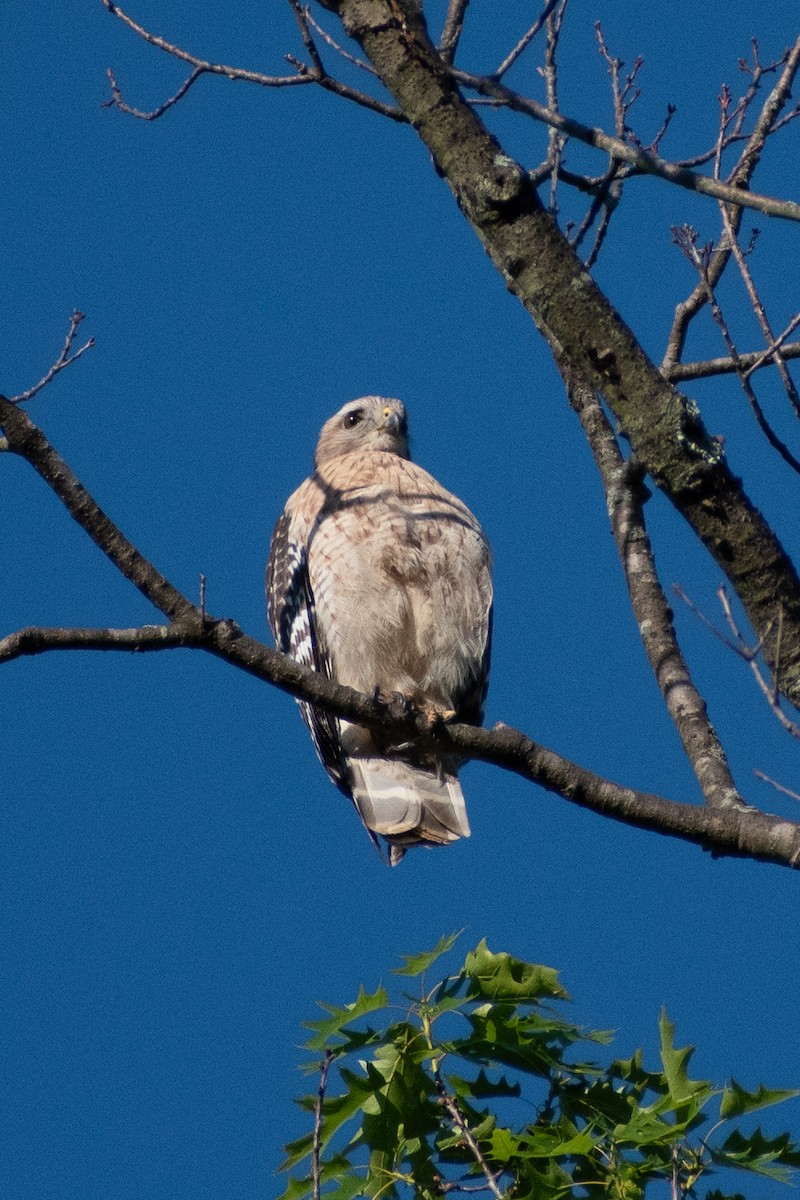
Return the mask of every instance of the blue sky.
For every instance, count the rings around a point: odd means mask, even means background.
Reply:
[[[245,1200],[278,1194],[281,1144],[303,1131],[300,1021],[315,1017],[315,1000],[344,1002],[445,933],[464,927],[463,950],[478,942],[560,968],[584,1023],[619,1029],[619,1052],[657,1047],[657,1013],[664,1004],[705,1077],[788,1087],[800,1084],[797,880],[787,870],[728,861],[594,817],[488,766],[470,765],[462,774],[474,837],[445,851],[411,854],[396,872],[382,866],[351,809],[326,780],[291,699],[209,658],[189,652],[142,656],[57,654],[2,667],[3,799],[0,833],[0,995],[4,1096],[0,1190],[5,1200],[141,1200],[146,1197]],[[163,120],[147,125],[101,107],[111,65],[130,103],[151,108],[176,89],[185,70],[137,40],[94,0],[71,5],[3,6],[2,138],[3,391],[27,388],[54,359],[76,306],[98,345],[28,408],[107,512],[166,576],[192,596],[206,574],[209,609],[266,638],[262,574],[271,530],[287,496],[309,470],[318,426],[347,399],[370,392],[401,396],[410,410],[414,455],[478,513],[495,547],[497,604],[489,721],[502,720],[616,781],[692,801],[698,794],[647,667],[627,605],[596,475],[541,338],[491,266],[413,134],[310,87],[277,92],[206,78]],[[599,15],[614,53],[646,56],[636,127],[652,136],[670,100],[680,107],[665,154],[678,156],[713,143],[720,82],[738,83],[737,61],[757,33],[766,60],[795,38],[796,6],[776,0],[765,16],[739,1],[706,5],[700,30],[694,2],[612,7],[575,0],[564,39],[564,106],[590,123],[610,125],[610,101],[591,26]],[[146,602],[117,575],[24,462],[0,461],[0,625],[135,625],[156,619]],[[670,238],[669,225],[687,221],[714,237],[714,205],[643,179],[618,216],[596,275],[651,354],[659,358],[673,308],[694,283]],[[755,803],[796,816],[796,809],[752,778],[755,767],[797,788],[797,749],[761,705],[745,667],[681,611],[677,624],[742,788]],[[141,23],[207,57],[276,73],[298,42],[288,4],[128,1]],[[799,535],[788,469],[767,459],[733,383],[694,389],[713,432],[724,432],[732,465],[795,553]],[[711,613],[720,575],[658,496],[647,508],[664,582],[679,582]],[[529,6],[473,0],[463,61],[491,67],[527,26]],[[779,327],[797,304],[781,264],[796,258],[798,232],[768,227],[755,265]],[[760,189],[798,196],[797,132],[765,164]],[[542,131],[515,123],[507,145],[530,165],[540,158]],[[705,323],[689,349],[700,357],[723,352]],[[741,317],[742,346],[759,346],[750,322]],[[800,1123],[797,1104],[769,1124]]]

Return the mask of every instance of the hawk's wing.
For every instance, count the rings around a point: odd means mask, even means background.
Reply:
[[[297,662],[331,678],[331,666],[318,625],[312,589],[310,583],[305,545],[292,536],[292,522],[289,514],[285,511],[277,522],[272,536],[266,583],[268,618],[278,648]],[[304,700],[297,700],[303,717],[311,733],[318,756],[332,780],[346,795],[350,796],[345,760],[340,740],[338,720]]]

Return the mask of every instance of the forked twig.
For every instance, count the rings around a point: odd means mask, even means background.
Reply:
[[[786,716],[780,706],[777,687],[780,670],[780,641],[782,625],[782,613],[779,608],[777,619],[777,643],[776,662],[773,685],[769,684],[759,666],[757,658],[764,640],[754,649],[748,647],[735,621],[726,589],[723,584],[717,591],[727,623],[737,642],[742,647],[743,655],[749,664],[757,683],[773,713],[781,725],[791,736],[800,739],[800,727]]]
[[[181,100],[202,74],[221,75],[229,80],[249,82],[265,87],[277,88],[314,84],[399,123],[406,123],[406,118],[398,108],[349,85],[329,75],[322,64],[317,48],[311,36],[305,11],[296,0],[289,0],[298,21],[303,42],[312,62],[305,64],[289,53],[285,57],[296,70],[292,75],[275,76],[205,60],[193,55],[165,39],[146,30],[111,0],[100,0],[105,8],[125,24],[147,43],[192,66],[194,70],[176,93],[151,112],[144,112],[126,103],[112,71],[108,72],[112,88],[112,99],[105,104],[115,106],[125,113],[146,120],[156,120]]]
[[[727,239],[746,289],[754,312],[768,348],[767,354],[774,359],[791,405],[796,416],[800,418],[800,398],[780,350],[781,340],[789,335],[800,322],[800,314],[796,315],[782,338],[776,339],[757,289],[745,255],[740,245],[728,211],[725,205],[719,205]]]
[[[57,359],[41,379],[29,389],[15,396],[10,398],[11,403],[22,404],[30,400],[53,380],[58,373],[79,359],[85,352],[94,347],[96,338],[91,338],[75,351],[71,352],[77,331],[81,323],[85,319],[85,315],[76,309],[72,314],[69,328],[63,347]]]
[[[687,595],[680,585],[674,584],[673,591],[687,606],[690,610],[711,632],[719,641],[748,664],[760,689],[777,720],[791,736],[800,739],[800,726],[791,721],[781,709],[777,685],[780,672],[780,641],[783,616],[779,608],[776,620],[772,621],[755,647],[750,646],[742,634],[733,615],[727,591],[724,585],[720,585],[717,592],[726,622],[733,636],[733,640],[718,630],[714,624]],[[765,642],[777,623],[776,666],[772,685],[766,680],[758,662],[758,658]]]
[[[698,251],[696,231],[687,225],[673,229],[673,239],[697,270],[712,315],[721,333],[730,357],[734,364],[742,388],[758,425],[770,444],[793,470],[800,475],[800,462],[772,428],[750,382],[750,373],[742,368],[738,352],[715,294],[709,263],[709,253]],[[733,225],[727,226],[733,233]]]

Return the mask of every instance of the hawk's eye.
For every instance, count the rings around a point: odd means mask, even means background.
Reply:
[[[357,426],[362,420],[364,415],[362,410],[355,410],[346,414],[343,420],[344,427],[348,429]]]

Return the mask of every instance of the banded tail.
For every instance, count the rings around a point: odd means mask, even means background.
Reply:
[[[365,825],[370,832],[386,839],[390,846],[389,862],[393,867],[402,860],[407,848],[416,845],[430,846],[447,844],[471,833],[461,786],[456,775],[442,768],[430,770],[395,759],[375,757],[349,757],[347,761],[353,800]]]

